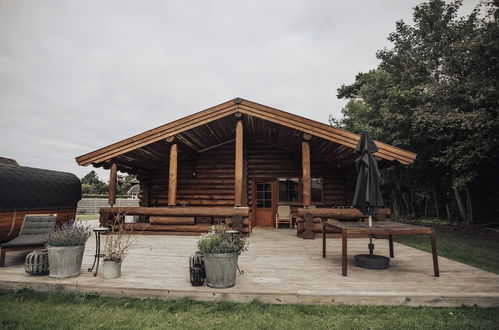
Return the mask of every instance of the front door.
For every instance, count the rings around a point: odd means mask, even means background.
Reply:
[[[254,226],[259,228],[266,227],[271,228],[275,227],[275,224],[273,208],[273,182],[267,181],[269,182],[255,182],[255,200],[254,198],[255,207]]]

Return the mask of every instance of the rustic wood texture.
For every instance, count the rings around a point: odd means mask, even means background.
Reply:
[[[152,216],[150,217],[149,218],[149,223],[153,224],[157,224],[178,225],[194,225],[195,223],[195,217],[192,216],[188,217],[166,217],[156,216]]]
[[[101,208],[99,212],[100,214],[109,213],[113,213],[115,214],[119,212],[124,213],[127,215],[138,215],[161,216],[193,216],[224,217],[230,217],[236,215],[248,216],[249,213],[248,208],[220,207],[177,207],[173,208],[165,207],[129,207],[127,208]]]
[[[309,142],[305,141],[302,144],[302,173],[303,195],[303,204],[305,208],[311,205],[311,170],[310,149]]]
[[[439,278],[439,269],[437,252],[436,247],[436,241],[435,232],[433,228],[389,221],[374,221],[371,227],[367,223],[351,222],[340,222],[336,221],[332,222],[327,221],[322,224],[326,227],[330,227],[341,231],[342,239],[342,275],[347,277],[347,242],[348,236],[359,234],[369,235],[374,234],[388,235],[390,257],[394,256],[392,236],[393,235],[425,234],[430,235],[432,251],[432,255],[434,271],[434,276]],[[326,237],[323,235],[323,258],[326,258]],[[307,224],[307,218],[311,215],[306,213],[305,218]]]
[[[357,209],[353,208],[318,208],[314,209],[298,208],[297,212],[300,215],[307,214],[307,213],[311,214],[315,217],[330,218],[335,219],[344,220],[363,219],[368,217]],[[390,217],[392,211],[388,208],[383,208],[378,210],[378,212],[373,218],[373,219],[381,221],[385,220]]]
[[[0,243],[2,243],[18,237],[26,215],[40,215],[57,214],[57,223],[61,223],[71,219],[75,219],[76,209],[50,209],[48,210],[20,210],[13,212],[0,212]]]
[[[168,201],[169,206],[176,206],[177,186],[177,144],[172,144],[170,149],[169,168]]]
[[[12,253],[7,256],[7,267],[0,269],[0,286],[11,288],[22,288],[29,287],[42,291],[64,291],[97,292],[105,296],[130,296],[140,298],[153,297],[173,300],[188,297],[204,301],[227,301],[247,303],[257,300],[265,303],[282,304],[345,304],[427,306],[439,307],[464,305],[486,307],[499,306],[499,275],[488,272],[444,258],[439,257],[441,268],[440,278],[433,277],[431,254],[394,242],[397,255],[391,262],[390,268],[381,271],[363,269],[354,266],[353,255],[366,252],[367,239],[348,239],[348,258],[349,276],[341,277],[341,239],[328,239],[326,260],[321,255],[322,240],[298,240],[290,230],[254,230],[249,240],[249,250],[239,257],[239,267],[246,272],[242,275],[238,274],[235,287],[223,290],[206,287],[191,287],[187,270],[188,258],[194,251],[198,237],[157,234],[139,236],[122,266],[122,277],[111,281],[103,279],[100,271],[96,280],[91,273],[84,271],[78,277],[61,280],[47,277],[26,276],[24,269],[25,253]],[[82,271],[91,266],[94,259],[95,241],[93,235],[87,243],[83,260]],[[382,244],[376,243],[376,251],[383,255],[389,255],[388,246],[383,239]]]
[[[117,178],[117,165],[118,164],[114,163],[111,165],[110,172],[110,176],[108,190],[108,203],[113,206],[116,202],[116,198]]]
[[[234,173],[235,169],[234,154],[235,143],[232,142],[198,154],[196,159],[181,159],[178,161],[177,184],[177,205],[198,206],[204,206],[208,207],[219,206],[234,207],[234,186],[235,182]],[[164,164],[151,172],[147,178],[138,178],[141,179],[147,179],[149,185],[148,206],[168,206],[168,194],[169,188],[168,177],[164,174],[168,172],[168,164]]]
[[[243,125],[241,120],[238,120],[236,126],[235,152],[235,194],[234,198],[235,202],[235,206],[241,206],[243,201]]]
[[[185,146],[194,151],[198,151],[228,140],[232,139],[226,129],[220,128],[230,126],[233,121],[239,119],[232,114],[239,113],[245,122],[249,121],[251,125],[263,125],[256,122],[262,122],[268,132],[275,131],[275,127],[280,127],[294,135],[299,135],[314,136],[311,140],[312,148],[324,151],[325,160],[331,163],[340,164],[349,163],[352,155],[346,155],[356,146],[359,136],[353,133],[342,130],[276,109],[245,100],[237,103],[233,100],[164,125],[76,158],[77,163],[84,166],[92,164],[97,167],[106,167],[105,161],[112,160],[118,162],[120,171],[139,173],[154,168],[153,163],[158,163],[159,156],[157,150],[165,147],[167,138],[174,136]],[[376,141],[379,150],[375,155],[390,161],[397,161],[403,164],[410,164],[416,159],[416,154]],[[336,156],[341,154],[342,159],[336,159]],[[208,139],[200,139],[199,136],[208,137]],[[329,159],[330,154],[333,158]]]

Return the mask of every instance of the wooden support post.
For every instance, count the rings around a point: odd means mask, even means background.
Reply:
[[[168,196],[168,206],[176,206],[177,180],[177,144],[172,144],[170,149],[169,172]]]
[[[303,192],[303,206],[308,208],[311,204],[311,174],[310,151],[310,147],[308,141],[302,141],[302,170]]]
[[[235,156],[235,206],[237,207],[242,205],[243,195],[243,125],[241,120],[238,120],[236,126]]]
[[[108,189],[108,202],[111,206],[115,204],[116,202],[116,198],[117,178],[117,166],[114,162],[111,166],[110,171],[110,177]]]

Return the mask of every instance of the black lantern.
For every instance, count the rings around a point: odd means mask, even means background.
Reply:
[[[204,262],[204,258],[202,253],[198,251],[190,257],[190,264],[189,268],[190,274],[190,281],[193,286],[202,286],[204,283],[206,276]]]

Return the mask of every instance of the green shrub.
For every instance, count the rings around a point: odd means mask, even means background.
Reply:
[[[245,239],[237,235],[233,235],[226,232],[229,228],[224,225],[215,225],[211,227],[210,232],[203,234],[200,238],[197,243],[199,250],[203,253],[235,253],[240,254],[247,250],[248,245]]]

